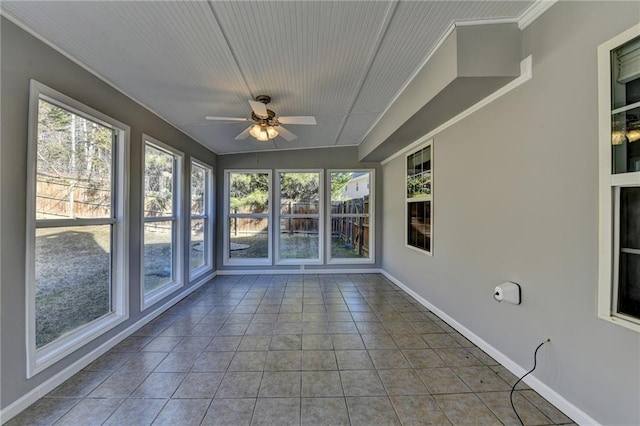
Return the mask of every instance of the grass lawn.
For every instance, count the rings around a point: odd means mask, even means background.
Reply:
[[[36,287],[36,346],[41,347],[65,333],[104,315],[111,311],[110,292],[110,225],[85,227],[38,229],[36,239],[36,269],[35,273]]]

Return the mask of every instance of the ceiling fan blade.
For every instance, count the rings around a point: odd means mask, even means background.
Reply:
[[[253,126],[249,126],[249,127],[239,134],[233,139],[238,140],[244,140],[248,138],[249,136],[249,132],[252,127]]]
[[[254,113],[259,117],[263,118],[267,118],[268,116],[267,108],[265,104],[261,102],[257,101],[249,100],[249,102]]]
[[[210,116],[206,116],[205,118],[206,120],[219,121],[240,122],[245,122],[252,121],[248,118],[226,117]]]
[[[281,136],[288,141],[292,141],[298,138],[297,137],[297,136],[282,126],[278,126],[277,128],[279,135],[280,136]]]
[[[284,124],[307,125],[316,125],[317,123],[315,117],[311,116],[287,116],[285,117],[277,117],[278,122]]]

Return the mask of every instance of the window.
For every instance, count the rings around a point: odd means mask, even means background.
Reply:
[[[228,265],[271,265],[271,214],[270,210],[271,184],[271,171],[252,170],[250,171],[225,171],[225,210],[224,257],[223,264]]]
[[[406,243],[408,247],[418,249],[432,255],[432,221],[433,217],[432,210],[432,140],[428,144],[406,156],[406,224],[407,228]]]
[[[26,293],[28,358],[27,377],[32,376],[128,318],[127,297],[127,208],[124,190],[127,180],[127,158],[129,130],[127,126],[33,80],[31,86],[29,121],[29,182],[27,198],[27,250]]]
[[[623,33],[602,45],[598,48],[600,153],[600,213],[599,300],[598,311],[601,318],[640,332],[640,24]]]
[[[299,264],[322,263],[322,254],[321,247],[323,247],[322,228],[322,171],[281,171],[277,172],[278,180],[278,196],[277,200],[279,228],[277,240],[278,264]]]
[[[144,167],[142,253],[142,309],[145,309],[182,286],[181,249],[182,244],[180,218],[182,154],[168,146],[144,134]]]
[[[373,233],[373,222],[370,215],[373,210],[373,171],[329,171],[330,204],[329,211],[329,263],[352,263],[362,261],[373,263],[373,247],[371,243],[371,237]]]
[[[191,159],[190,206],[189,258],[190,278],[192,279],[213,268],[212,249],[212,242],[213,238],[211,221],[212,201],[212,168],[205,164]]]

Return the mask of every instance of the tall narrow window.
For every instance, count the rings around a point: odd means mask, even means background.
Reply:
[[[126,319],[128,315],[126,303],[127,284],[126,259],[126,201],[123,196],[127,176],[126,161],[128,127],[39,83],[31,81],[29,154],[30,167],[28,204],[27,259],[28,373],[29,377]]]
[[[252,171],[225,171],[225,210],[224,265],[242,264],[246,265],[253,264],[260,265],[271,264],[271,213],[270,209],[271,185],[271,171],[250,170]]]
[[[143,223],[142,308],[144,309],[182,286],[181,261],[180,215],[182,154],[168,146],[148,136],[144,136],[144,172]]]
[[[600,46],[598,50],[600,125],[600,239],[599,280],[599,317],[640,332],[640,24]]]
[[[193,278],[207,271],[211,270],[213,265],[212,254],[211,204],[212,194],[212,171],[211,167],[192,159],[191,164],[190,195],[190,224],[189,259],[190,277]]]
[[[429,254],[432,252],[432,141],[425,146],[407,155],[406,160],[406,224],[407,228],[406,241],[407,246],[421,250]]]
[[[279,263],[300,264],[321,263],[323,258],[321,248],[323,244],[322,229],[322,171],[278,171],[278,195],[279,231],[277,239]]]
[[[372,218],[374,196],[373,187],[373,171],[329,171],[330,198],[329,225],[330,238],[329,253],[329,263],[352,263],[362,261],[373,262],[373,252],[374,248],[371,243],[371,238],[373,234],[373,224]]]

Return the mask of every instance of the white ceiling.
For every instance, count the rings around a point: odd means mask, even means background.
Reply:
[[[454,22],[491,19],[517,19],[532,5],[533,1],[260,1],[3,1],[1,5],[3,12],[81,63],[115,86],[218,154],[277,149],[291,149],[359,144],[391,103],[422,65],[434,47]],[[251,138],[238,142],[233,138],[247,127],[246,123],[206,122],[205,115],[244,117],[251,115],[247,100],[261,94],[270,95],[273,100],[269,107],[279,115],[312,115],[317,118],[318,126],[287,125],[299,138],[291,143],[281,138],[262,143]]]

